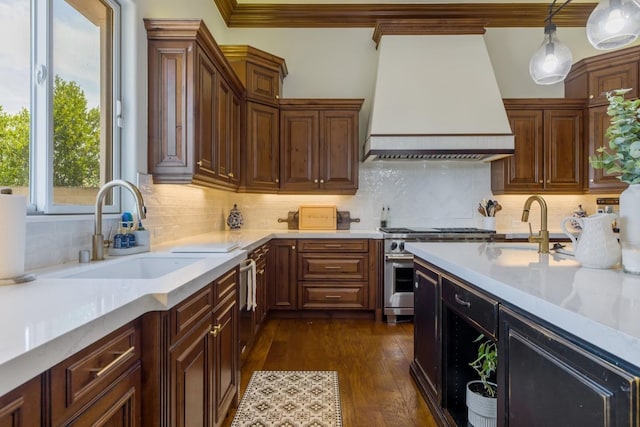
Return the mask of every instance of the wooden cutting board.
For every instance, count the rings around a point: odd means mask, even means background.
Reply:
[[[324,205],[322,206],[299,206],[299,221],[298,228],[301,230],[335,230],[337,226],[337,222],[336,205]]]

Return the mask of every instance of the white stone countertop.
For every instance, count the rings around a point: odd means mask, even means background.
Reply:
[[[633,365],[640,368],[640,276],[626,274],[620,269],[599,270],[580,267],[579,263],[572,258],[555,254],[538,254],[535,243],[407,243],[405,247],[415,255],[447,271],[508,303],[536,316]]]
[[[341,231],[255,230],[242,230],[230,232],[212,232],[152,247],[152,252],[133,255],[107,257],[105,261],[98,261],[87,264],[70,263],[35,271],[36,280],[16,285],[0,286],[0,371],[0,396],[46,370],[123,325],[149,311],[167,310],[220,276],[247,257],[247,253],[272,238],[381,238],[381,233],[374,231],[349,230]],[[141,257],[180,258],[194,259],[193,263],[165,275],[150,279],[121,279],[69,278],[65,276],[108,266],[118,269],[118,264]],[[238,249],[227,253],[192,253],[176,254],[169,252],[174,248],[186,245],[214,244],[238,242]]]

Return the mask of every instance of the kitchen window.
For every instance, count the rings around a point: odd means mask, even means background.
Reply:
[[[119,157],[120,83],[119,79],[120,29],[120,5],[112,0],[0,0],[0,118],[0,186],[10,186],[15,193],[29,196],[29,213],[93,213],[97,193],[101,185],[119,175]],[[104,211],[113,211],[116,206],[107,206]]]

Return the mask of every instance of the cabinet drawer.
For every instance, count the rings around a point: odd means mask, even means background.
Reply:
[[[51,369],[51,410],[53,425],[59,425],[100,394],[112,384],[118,376],[139,360],[141,355],[140,332],[136,322],[120,329],[72,356]]]
[[[368,255],[342,254],[299,254],[299,261],[298,280],[326,280],[330,279],[345,280],[353,280],[364,281],[368,280]]]
[[[368,241],[365,239],[301,239],[298,241],[299,251],[302,252],[368,252]]]
[[[490,335],[492,338],[497,339],[497,320],[499,304],[498,302],[468,286],[453,281],[446,277],[442,277],[442,299],[445,304],[471,324],[481,329],[483,333]]]
[[[214,306],[214,296],[212,286],[208,285],[173,308],[170,312],[170,338],[171,344],[174,344],[201,320],[211,312]]]
[[[333,308],[356,309],[365,308],[366,295],[365,297],[366,282],[359,284],[351,284],[348,286],[334,286],[332,283],[325,286],[314,284],[308,285],[304,283],[301,287],[302,293],[301,304],[301,308],[306,309],[312,308],[323,309]]]
[[[227,297],[235,292],[238,284],[238,268],[234,268],[234,269],[228,272],[214,282],[214,306],[226,299]]]

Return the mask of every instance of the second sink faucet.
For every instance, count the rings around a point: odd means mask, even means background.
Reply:
[[[107,192],[112,188],[118,186],[128,189],[135,198],[138,217],[140,219],[146,219],[146,210],[142,195],[137,187],[128,181],[122,180],[113,180],[104,184],[97,193],[95,208],[95,213],[94,234],[92,237],[92,260],[104,260],[104,237],[102,233],[102,208],[103,200]]]
[[[528,241],[538,243],[539,246],[538,253],[549,253],[549,233],[547,227],[547,218],[548,214],[546,202],[540,195],[531,195],[526,201],[523,209],[521,221],[524,222],[528,222],[531,205],[533,201],[537,201],[540,205],[541,213],[541,221],[540,230],[537,235],[533,235],[531,228],[531,224],[529,222],[529,227],[530,233]]]

